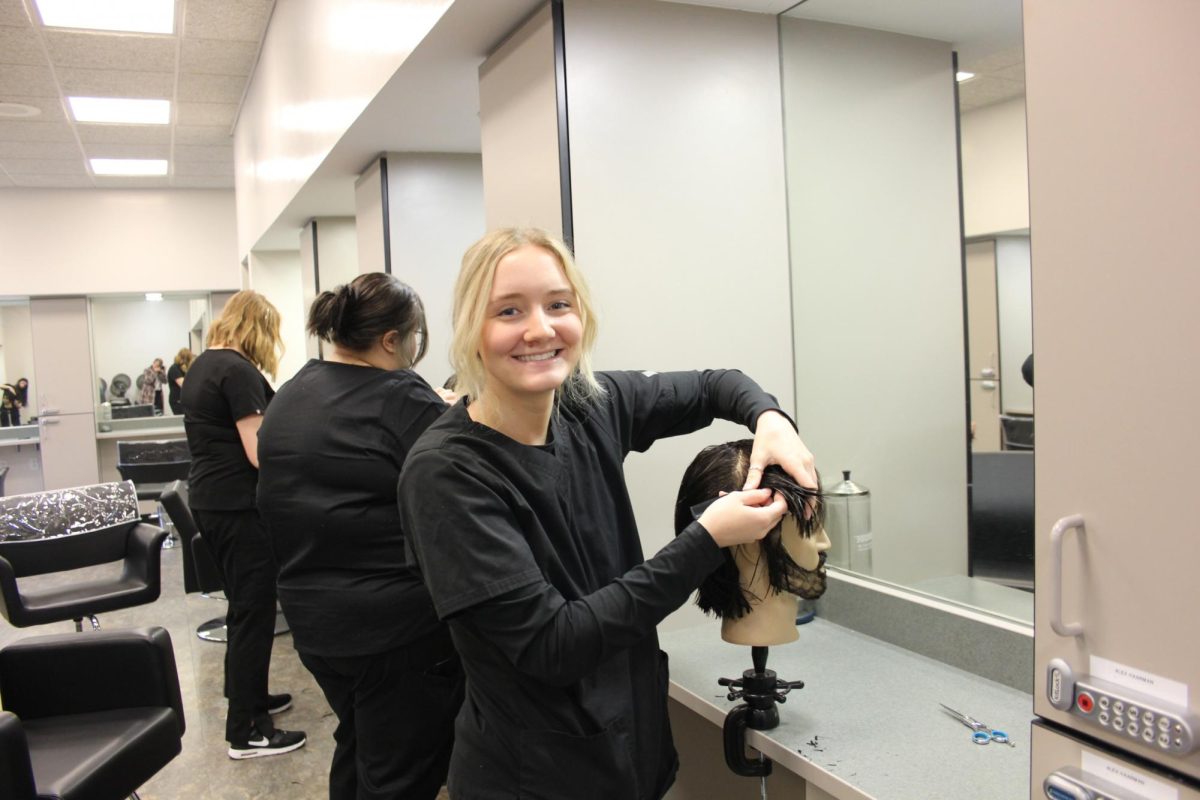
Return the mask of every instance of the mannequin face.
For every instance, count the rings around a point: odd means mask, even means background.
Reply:
[[[523,246],[506,255],[497,265],[480,340],[479,352],[486,374],[484,395],[523,396],[552,393],[568,378],[578,361],[582,326],[576,307],[574,293],[555,255],[537,246]]]
[[[823,565],[822,555],[830,549],[831,542],[824,528],[820,528],[807,538],[801,536],[796,518],[789,515],[782,521],[781,536],[781,541],[791,557],[799,566],[807,570],[814,571]]]

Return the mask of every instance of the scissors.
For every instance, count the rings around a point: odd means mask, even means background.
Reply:
[[[1000,730],[992,729],[988,725],[948,707],[944,704],[939,704],[949,714],[973,731],[972,738],[975,744],[986,745],[993,741],[1015,747],[1006,733]]]

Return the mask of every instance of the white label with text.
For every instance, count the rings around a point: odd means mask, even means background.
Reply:
[[[1145,800],[1179,800],[1179,794],[1177,789],[1156,779],[1147,776],[1139,771],[1091,753],[1084,750],[1081,755],[1081,768],[1084,772],[1126,789]]]
[[[1188,708],[1188,685],[1142,670],[1093,655],[1090,659],[1090,671],[1091,675],[1129,689],[1154,697],[1182,710]]]

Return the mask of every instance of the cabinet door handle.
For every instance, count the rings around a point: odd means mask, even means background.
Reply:
[[[1080,535],[1085,534],[1084,519],[1082,515],[1074,514],[1062,518],[1055,523],[1050,534],[1052,596],[1050,614],[1050,623],[1053,630],[1059,635],[1065,637],[1081,636],[1085,630],[1080,622],[1064,623],[1062,617],[1062,545],[1066,532],[1072,528],[1077,529]]]
[[[44,407],[39,410],[39,416],[45,416],[58,415],[61,411],[57,408]]]
[[[42,418],[38,421],[45,425],[55,425],[60,424],[60,420],[52,418]]]

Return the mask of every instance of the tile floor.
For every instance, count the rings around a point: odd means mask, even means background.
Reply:
[[[300,663],[288,633],[276,637],[271,668],[271,691],[287,691],[295,695],[292,709],[276,717],[277,727],[307,732],[308,742],[304,748],[289,754],[238,762],[227,758],[224,737],[225,702],[222,695],[224,645],[202,641],[193,634],[198,624],[224,613],[224,601],[183,593],[181,551],[172,549],[162,551],[162,595],[156,603],[100,616],[102,630],[157,625],[168,629],[173,642],[184,704],[187,728],[182,753],[138,791],[143,800],[257,800],[264,797],[292,800],[318,800],[328,796],[328,767],[333,748],[332,735],[336,722],[317,684]],[[73,632],[73,622],[17,629],[0,619],[0,645],[37,634]],[[119,571],[118,564],[97,568],[22,579],[35,586],[36,582],[63,582],[109,570]],[[438,800],[449,798],[444,788]]]

